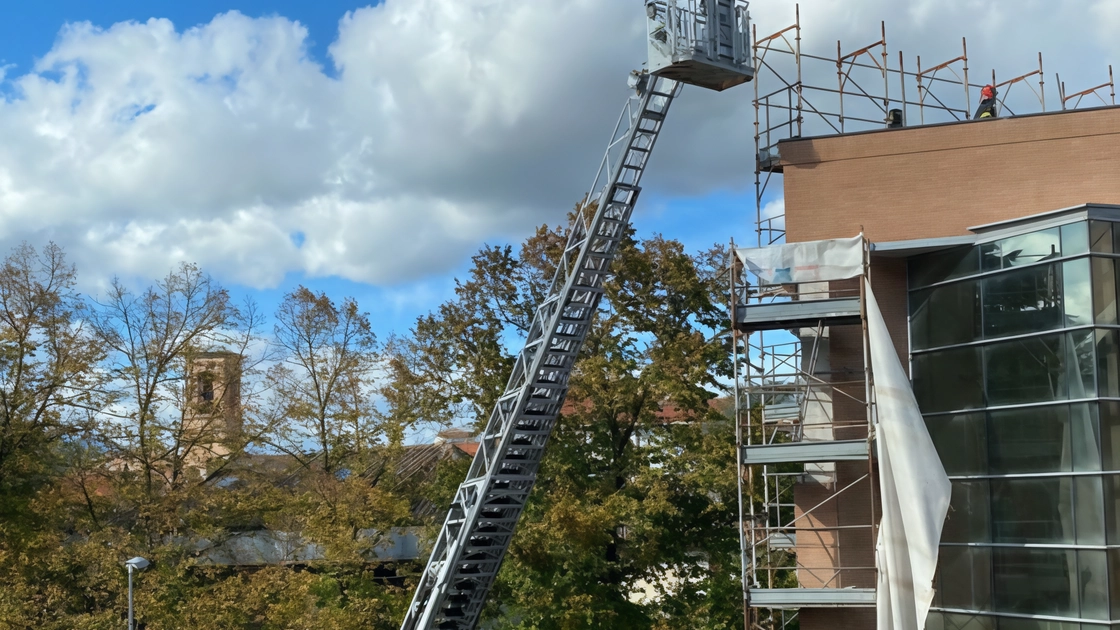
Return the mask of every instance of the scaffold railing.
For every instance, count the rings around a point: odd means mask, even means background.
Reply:
[[[754,84],[757,236],[760,246],[780,242],[784,237],[784,215],[779,204],[772,204],[782,171],[778,145],[783,139],[848,133],[892,126],[920,125],[968,120],[978,101],[979,91],[988,81],[998,89],[997,106],[1003,116],[1047,111],[1042,52],[1037,53],[1037,67],[1008,79],[998,80],[996,69],[971,75],[967,39],[961,38],[961,53],[948,60],[932,63],[918,55],[909,62],[902,50],[890,51],[885,21],[879,23],[878,41],[849,50],[838,40],[835,56],[822,52],[822,47],[804,50],[799,6],[795,4],[794,23],[773,33],[760,35],[754,27],[752,48],[756,73]],[[1082,91],[1068,91],[1059,75],[1055,74],[1061,110],[1115,105],[1115,84],[1111,65],[1108,69],[1108,81]],[[1021,84],[1029,89],[1012,89]]]
[[[875,513],[866,351],[867,338],[863,318],[862,282],[854,280],[797,284],[768,285],[733,260],[731,272],[737,440],[739,444],[742,568],[751,627],[782,628],[796,620],[796,609],[762,607],[750,601],[752,594],[798,589],[826,594],[820,605],[826,605],[828,591],[874,588],[873,548]],[[841,509],[838,502],[861,495],[862,510]],[[830,346],[833,342],[845,344],[846,361],[838,361]]]

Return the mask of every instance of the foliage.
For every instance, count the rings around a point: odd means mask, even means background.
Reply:
[[[568,401],[545,456],[538,482],[495,587],[487,617],[493,628],[627,628],[724,627],[741,620],[735,523],[735,463],[731,423],[708,405],[729,367],[719,330],[726,316],[720,309],[722,250],[690,257],[679,243],[657,237],[638,242],[629,237],[622,248],[592,330],[573,373]],[[510,346],[526,333],[534,307],[546,290],[566,238],[564,231],[542,227],[515,253],[511,247],[486,247],[475,257],[467,281],[458,284],[455,298],[418,323],[404,363],[418,368],[409,375],[416,383],[432,382],[424,371],[432,366],[454,366],[431,388],[412,397],[447,413],[462,413],[480,425],[504,384]],[[682,421],[668,421],[667,411]]]
[[[395,526],[421,526],[433,533],[470,460],[447,458],[431,476],[415,476],[404,438],[420,423],[481,425],[507,381],[512,351],[522,340],[566,242],[565,230],[543,226],[520,247],[483,247],[451,299],[419,319],[413,329],[378,342],[368,315],[351,298],[337,300],[301,286],[284,297],[267,335],[254,304],[233,304],[226,289],[196,266],[184,264],[150,287],[137,290],[118,280],[96,301],[74,292],[75,273],[57,246],[16,248],[4,262],[0,292],[0,628],[119,628],[128,590],[122,560],[142,554],[154,564],[136,577],[137,609],[149,628],[396,628],[410,597],[415,566],[384,566],[371,559],[370,548]],[[711,404],[727,375],[721,279],[724,251],[688,255],[680,243],[658,237],[638,241],[628,235],[572,379],[570,395],[485,616],[490,628],[723,628],[741,622],[735,518],[735,461],[732,423]],[[320,547],[323,560],[252,568],[208,564],[203,551],[249,532],[281,532]],[[228,357],[228,381],[212,388],[200,361]],[[235,381],[241,390],[236,406],[218,393]],[[434,506],[435,518],[418,516],[424,506]]]

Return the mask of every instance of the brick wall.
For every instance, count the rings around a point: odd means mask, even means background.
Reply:
[[[784,176],[787,236],[789,242],[854,236],[862,227],[872,241],[889,241],[968,234],[969,227],[1087,203],[1120,203],[1120,177],[1116,177],[1116,165],[1120,160],[1120,108],[1104,108],[825,137],[784,141],[780,146]]]

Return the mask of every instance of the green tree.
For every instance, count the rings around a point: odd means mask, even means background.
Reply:
[[[83,324],[84,305],[74,289],[76,274],[73,266],[67,263],[62,249],[52,243],[38,250],[25,242],[13,250],[0,265],[0,494],[12,486],[30,481],[49,455],[48,446],[66,437],[78,437],[89,430],[91,414],[101,406],[100,388],[102,384],[97,364],[103,355],[102,348]]]
[[[381,440],[382,434],[369,394],[373,386],[374,371],[379,361],[379,347],[367,314],[349,297],[338,306],[324,293],[316,293],[302,286],[285,296],[276,313],[273,340],[281,353],[281,360],[269,373],[276,408],[289,422],[291,431],[279,435],[278,445],[308,466],[311,461],[302,445],[310,441],[316,447],[309,451],[324,471],[331,473],[340,468],[348,457],[367,451]]]
[[[727,374],[729,357],[722,336],[725,253],[720,249],[689,256],[679,242],[655,237],[639,242],[626,238],[592,329],[573,372],[569,397],[543,461],[538,482],[495,587],[486,617],[496,628],[691,627],[722,628],[740,621],[733,424],[709,405]],[[402,372],[415,391],[434,381],[427,393],[416,391],[408,398],[480,423],[505,384],[512,347],[524,334],[565,243],[565,231],[542,227],[515,252],[511,247],[486,247],[475,257],[467,280],[458,284],[455,298],[417,323]],[[439,379],[424,370],[441,369]],[[634,596],[640,589],[650,593],[644,598]]]

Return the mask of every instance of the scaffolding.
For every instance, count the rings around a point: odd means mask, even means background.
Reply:
[[[874,547],[879,516],[871,418],[872,378],[867,362],[867,331],[862,287],[870,272],[868,249],[865,242],[863,279],[828,282],[770,285],[748,271],[732,256],[730,273],[739,482],[740,532],[746,627],[774,629],[795,627],[803,608],[874,607],[875,597]],[[1042,52],[1009,77],[971,67],[967,39],[961,38],[960,53],[936,63],[889,49],[886,23],[878,24],[877,41],[850,49],[837,41],[835,55],[804,52],[799,7],[795,5],[793,24],[767,35],[753,31],[756,242],[760,248],[785,242],[785,209],[780,202],[783,169],[780,142],[787,139],[969,120],[980,88],[989,83],[997,88],[1000,116],[1047,112],[1046,85]],[[1059,74],[1053,75],[1061,110],[1115,105],[1115,85],[1110,65],[1107,81],[1082,91],[1068,91]]]
[[[835,56],[808,53],[802,50],[802,27],[799,8],[796,4],[794,23],[769,35],[759,35],[755,25],[752,45],[757,75],[754,81],[755,197],[758,244],[763,245],[778,243],[784,239],[784,212],[775,204],[766,204],[781,172],[779,141],[790,138],[849,133],[894,126],[920,125],[969,120],[980,88],[989,83],[998,89],[997,103],[1002,115],[1017,115],[1047,111],[1042,53],[1025,65],[1029,71],[1001,80],[995,70],[970,77],[967,39],[961,38],[961,55],[932,64],[918,55],[910,67],[902,51],[889,52],[885,21],[879,24],[879,40],[862,47],[847,49],[838,41]],[[1082,91],[1068,92],[1059,75],[1055,75],[1061,109],[1115,105],[1115,85],[1110,65],[1107,82]],[[984,76],[982,84],[973,80],[978,76]]]
[[[742,574],[749,628],[787,628],[797,617],[798,609],[808,607],[874,606],[875,488],[871,452],[871,422],[864,299],[861,278],[841,281],[774,285],[749,272],[735,259],[730,272],[734,308],[732,316],[737,439],[739,447]],[[855,508],[839,509],[838,497],[862,496]]]

